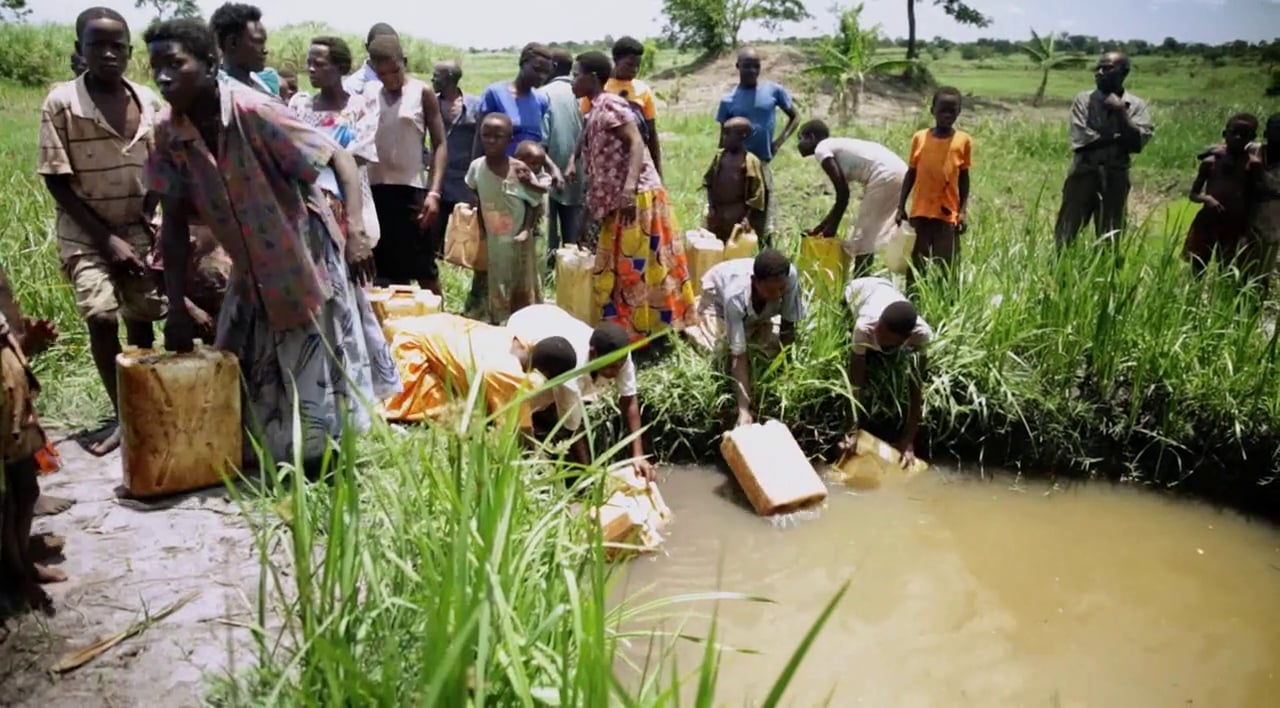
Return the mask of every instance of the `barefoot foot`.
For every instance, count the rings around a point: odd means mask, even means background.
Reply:
[[[33,560],[38,562],[61,555],[65,546],[65,538],[54,534],[39,534],[31,536],[28,548],[29,555]]]
[[[39,564],[34,564],[36,581],[41,584],[46,584],[64,582],[69,578],[64,571]]]
[[[94,456],[101,457],[106,455],[116,450],[121,445],[121,433],[119,425],[117,424],[112,427],[107,435],[98,441],[89,445],[86,450]]]
[[[34,511],[34,515],[39,516],[51,516],[60,514],[66,511],[74,504],[73,500],[48,495],[41,493],[36,502]]]

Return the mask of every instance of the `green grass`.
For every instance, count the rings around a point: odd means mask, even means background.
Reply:
[[[1177,254],[1187,224],[1181,196],[1192,181],[1195,152],[1217,139],[1224,117],[1239,109],[1274,113],[1280,105],[1246,98],[1241,68],[1214,68],[1204,84],[1223,90],[1175,104],[1177,72],[1140,64],[1131,88],[1152,100],[1158,133],[1135,166],[1134,227],[1114,253],[1084,238],[1077,248],[1055,259],[1050,231],[1067,158],[1064,122],[1044,114],[973,112],[960,120],[977,141],[972,221],[955,284],[929,277],[920,283],[918,306],[938,332],[926,394],[925,439],[935,456],[949,452],[1037,471],[1107,472],[1263,503],[1276,499],[1274,487],[1259,486],[1280,470],[1280,384],[1275,341],[1260,328],[1260,310],[1224,274],[1193,282]],[[216,699],[229,703],[522,703],[657,705],[696,692],[700,706],[714,703],[716,648],[711,640],[703,664],[680,671],[669,662],[671,637],[629,636],[633,620],[669,606],[608,605],[610,575],[583,515],[571,513],[562,480],[569,471],[561,462],[528,459],[510,436],[473,427],[459,436],[422,428],[401,435],[382,426],[356,443],[348,439],[328,485],[295,484],[286,469],[271,492],[247,497],[262,548],[288,548],[288,564],[263,556],[263,627],[269,626],[268,604],[284,607],[282,636],[258,627],[254,669],[218,686]],[[28,313],[56,320],[64,339],[36,364],[45,389],[40,408],[48,421],[67,426],[90,423],[105,413],[105,399],[89,364],[84,332],[57,264],[52,232],[52,206],[33,170],[42,86],[22,89],[0,81],[0,256]],[[846,316],[839,302],[816,302],[790,362],[757,362],[759,415],[785,419],[809,453],[822,453],[854,422],[856,411],[845,371],[849,348]],[[654,450],[665,459],[710,460],[733,405],[726,377],[714,363],[677,344],[667,358],[640,370],[641,393]],[[703,206],[699,180],[717,140],[705,115],[663,117],[666,180],[681,228],[691,227]],[[819,169],[788,147],[775,163],[781,246],[794,254],[801,231],[817,223],[833,198]],[[1034,90],[1034,74],[1012,64],[993,70],[945,60],[932,67],[938,78],[978,95],[1019,96]],[[862,418],[872,430],[888,436],[900,422],[904,371],[891,369],[873,374],[873,406]],[[464,55],[465,85],[473,90],[515,72],[512,54]],[[905,151],[915,122],[842,130]],[[447,302],[460,307],[469,274],[446,268]],[[277,57],[292,56],[311,31],[273,34]],[[1049,92],[1062,99],[1088,81],[1055,73]],[[633,667],[623,659],[622,642],[652,647],[648,661]],[[582,491],[587,500],[600,498],[602,470],[593,469]],[[451,51],[425,47],[413,61],[416,71]],[[675,601],[752,601],[760,598],[724,594]]]

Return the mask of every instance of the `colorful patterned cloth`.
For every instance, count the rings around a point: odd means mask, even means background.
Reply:
[[[612,94],[602,93],[596,97],[586,119],[582,154],[588,186],[586,201],[593,218],[602,220],[606,214],[617,209],[628,201],[623,192],[629,164],[629,157],[625,144],[615,131],[626,123],[635,123],[636,119],[626,100]],[[647,149],[644,152],[644,163],[637,185],[638,193],[662,188],[662,184]]]
[[[304,123],[330,135],[339,144],[360,161],[359,169],[363,207],[362,215],[370,245],[375,247],[380,237],[380,229],[370,187],[367,164],[379,162],[375,140],[379,119],[377,98],[358,94],[350,94],[346,105],[341,111],[317,110],[314,106],[315,96],[299,92],[290,101],[289,106]],[[321,171],[316,184],[325,192],[342,197],[340,186],[331,167],[326,166]],[[346,224],[339,218],[339,226]]]
[[[505,323],[512,313],[526,306],[542,302],[533,229],[523,230],[530,209],[540,209],[542,198],[518,180],[517,171],[529,169],[518,161],[511,158],[507,175],[501,178],[487,166],[485,157],[474,160],[466,177],[466,182],[478,195],[485,235],[487,258],[488,321],[495,324]]]

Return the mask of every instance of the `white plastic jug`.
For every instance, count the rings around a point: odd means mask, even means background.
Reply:
[[[905,220],[893,234],[883,252],[884,259],[888,269],[894,273],[905,274],[910,270],[916,238],[914,230]]]

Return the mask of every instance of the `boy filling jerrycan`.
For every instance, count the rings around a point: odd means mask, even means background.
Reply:
[[[197,341],[194,351],[181,353],[129,348],[117,357],[123,476],[125,489],[134,497],[152,497],[190,491],[220,484],[225,476],[234,476],[242,462],[243,436],[240,369],[235,355],[207,347]]]
[[[727,258],[725,244],[711,232],[704,230],[686,232],[686,245],[685,249],[695,293],[700,294],[702,287],[702,277],[712,268]]]
[[[734,228],[730,237],[724,247],[724,260],[730,260],[744,258],[754,258],[759,250],[759,238],[749,226],[742,224],[738,224]]]

